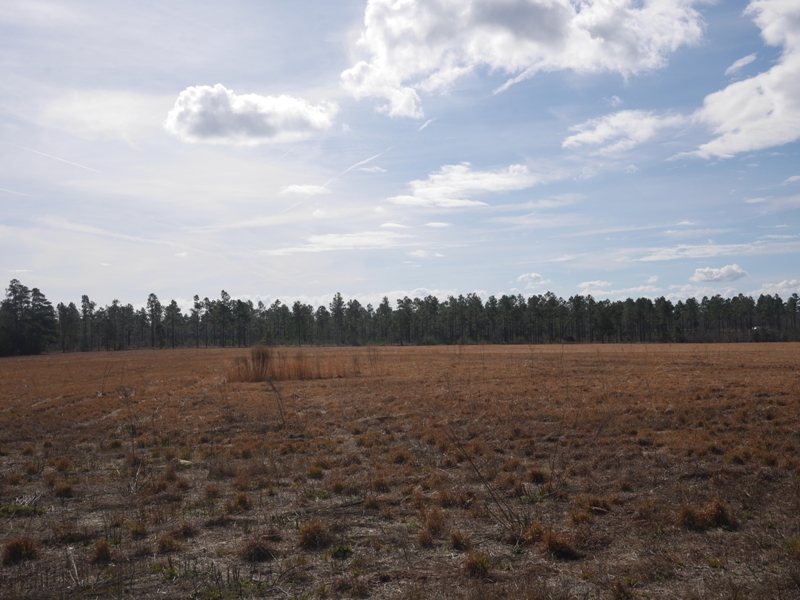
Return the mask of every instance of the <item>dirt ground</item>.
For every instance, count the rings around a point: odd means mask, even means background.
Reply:
[[[521,598],[530,599],[652,598],[800,599],[800,344],[618,345],[321,348],[275,350],[271,360],[308,368],[284,369],[281,381],[236,382],[236,359],[251,356],[246,349],[167,350],[55,355],[0,360],[0,598]]]

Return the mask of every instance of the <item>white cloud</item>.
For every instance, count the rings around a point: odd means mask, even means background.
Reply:
[[[164,125],[168,132],[185,142],[201,143],[251,145],[272,142],[286,142],[302,140],[331,127],[333,118],[338,111],[338,105],[326,102],[314,106],[305,100],[285,95],[276,97],[253,94],[238,95],[220,84],[213,86],[198,86],[190,87],[181,92]]]
[[[363,167],[359,168],[359,170],[364,172],[371,173],[385,173],[386,171],[387,170],[378,166],[374,166],[372,167]]]
[[[748,254],[753,252],[754,248],[753,244],[735,244],[727,245],[708,244],[704,245],[681,245],[670,247],[665,247],[652,249],[644,256],[638,260],[645,262],[662,261],[682,259],[688,259],[711,258],[721,256],[737,254]]]
[[[795,293],[800,294],[800,280],[786,280],[773,284],[769,283],[765,284],[760,288],[751,292],[750,296],[757,296],[762,294],[767,295],[773,295],[777,294],[785,298]]]
[[[87,139],[121,139],[129,143],[147,137],[162,135],[163,115],[173,104],[173,97],[159,97],[122,91],[102,90],[72,92],[60,97],[49,103],[45,108],[42,115],[43,121],[49,125],[60,128]]]
[[[737,263],[732,265],[727,265],[721,268],[698,268],[690,279],[691,281],[700,283],[715,282],[729,282],[736,281],[748,275]]]
[[[425,250],[418,250],[407,253],[409,256],[417,258],[424,258],[429,255],[428,254]]]
[[[800,181],[800,175],[796,175],[794,176],[790,176],[790,177],[786,179],[784,183],[791,183],[795,182]]]
[[[408,228],[408,226],[396,223],[391,222],[387,222],[380,225],[381,228],[385,228],[390,229],[394,228],[399,229],[403,229]]]
[[[604,0],[369,0],[365,12],[365,26],[357,45],[369,57],[342,73],[342,85],[357,98],[375,97],[387,100],[378,110],[395,117],[423,117],[419,92],[433,93],[447,91],[455,80],[481,67],[513,76],[497,92],[538,73],[569,69],[582,73],[610,71],[627,76],[665,66],[667,55],[682,46],[696,43],[702,38],[702,18],[692,6],[697,0],[662,1]]]
[[[662,292],[662,289],[651,285],[644,285],[620,289],[607,289],[608,285],[604,282],[597,282],[604,285],[594,287],[588,286],[582,289],[580,293],[597,297],[616,298],[625,298],[633,296],[638,297],[644,296],[653,297]]]
[[[484,202],[468,199],[472,196],[483,194],[526,189],[544,181],[543,177],[529,171],[525,165],[512,165],[505,169],[494,171],[472,171],[469,162],[458,165],[445,165],[437,172],[430,174],[427,180],[416,180],[409,183],[411,194],[392,197],[387,199],[394,204],[429,207],[456,208],[485,205]]]
[[[608,104],[613,107],[615,108],[621,105],[622,105],[623,102],[618,96],[614,95],[609,99],[607,100]]]
[[[613,283],[604,281],[599,280],[594,281],[581,282],[578,286],[580,288],[603,288],[610,287]]]
[[[516,280],[518,282],[522,282],[526,283],[526,289],[531,289],[545,284],[550,283],[550,280],[545,280],[540,274],[536,273],[527,273],[519,276]]]
[[[756,58],[757,54],[753,53],[738,60],[734,62],[731,66],[727,68],[724,74],[727,76],[736,73],[744,67],[752,63]]]
[[[451,226],[451,224],[450,223],[440,222],[430,222],[425,224],[425,226],[433,228],[446,228]]]
[[[566,138],[562,144],[563,148],[573,149],[586,145],[601,146],[596,154],[612,154],[629,150],[655,137],[662,129],[678,127],[688,122],[685,116],[677,115],[659,115],[652,111],[632,110],[625,110],[598,118],[589,120],[582,124],[571,127],[570,131],[577,132]]]
[[[420,132],[429,126],[435,119],[428,119],[423,125],[419,127],[417,131]]]
[[[181,257],[185,257],[188,256],[189,253],[185,251],[184,252],[176,253],[175,252],[175,256]]]
[[[306,245],[265,251],[260,252],[263,254],[277,256],[299,253],[311,253],[346,250],[364,250],[393,248],[401,244],[403,240],[413,236],[386,231],[363,232],[343,234],[329,234],[309,236]]]
[[[295,184],[282,187],[279,193],[281,195],[295,195],[308,197],[333,193],[329,189],[323,186],[309,185],[299,185]]]
[[[704,158],[718,157],[724,158],[743,152],[758,150],[790,143],[800,138],[800,3],[789,0],[751,0],[744,14],[752,15],[764,41],[771,46],[782,47],[783,51],[777,63],[772,68],[753,77],[736,82],[721,90],[706,97],[702,108],[695,114],[695,118],[709,127],[717,137],[699,148],[694,155]]]
[[[665,296],[668,300],[673,301],[684,300],[688,298],[700,299],[705,296],[711,297],[717,295],[728,298],[732,297],[737,294],[737,289],[730,287],[725,288],[707,287],[700,287],[689,284],[683,285],[669,285],[670,292]]]
[[[653,284],[657,282],[658,280],[658,276],[652,276],[646,280],[646,283],[649,284]]]
[[[762,197],[759,197],[755,198],[748,198],[744,200],[745,203],[752,204],[759,204],[764,203],[766,202],[766,198]]]

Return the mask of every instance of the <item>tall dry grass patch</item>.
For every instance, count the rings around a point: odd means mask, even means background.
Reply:
[[[243,382],[252,383],[270,381],[299,381],[321,379],[343,378],[361,374],[360,359],[358,355],[348,356],[340,354],[327,355],[317,349],[313,352],[303,348],[291,349],[277,349],[264,346],[253,347],[248,356],[236,357],[226,368],[228,382]]]

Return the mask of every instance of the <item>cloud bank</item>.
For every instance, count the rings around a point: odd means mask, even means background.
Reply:
[[[702,268],[696,269],[695,274],[689,279],[694,282],[729,282],[736,281],[748,275],[737,263],[732,265],[727,265],[721,268]]]
[[[355,98],[376,97],[388,101],[377,109],[391,116],[421,118],[423,114],[419,92],[433,93],[447,91],[455,80],[481,67],[512,76],[497,92],[540,72],[570,70],[582,73],[613,72],[628,76],[665,66],[668,54],[683,46],[697,43],[702,37],[703,21],[693,6],[697,0],[493,0],[369,0],[365,13],[365,26],[357,45],[369,56],[341,74],[342,84]]]
[[[470,197],[482,194],[526,189],[544,181],[543,177],[529,171],[525,165],[512,165],[505,169],[494,171],[473,171],[469,162],[458,165],[445,165],[437,172],[430,174],[426,180],[416,180],[409,183],[411,191],[410,195],[403,195],[387,198],[390,202],[401,205],[448,208],[460,208],[485,205],[485,202],[470,199]]]
[[[285,95],[276,97],[253,94],[238,95],[220,84],[213,86],[196,86],[185,89],[178,97],[164,124],[168,132],[184,142],[197,143],[247,145],[275,142],[291,142],[306,139],[331,127],[338,108],[337,104],[324,102],[318,105],[313,105],[304,100]]]

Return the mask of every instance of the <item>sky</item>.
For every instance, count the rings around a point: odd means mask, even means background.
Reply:
[[[6,0],[0,3],[0,274],[41,290],[52,301],[144,303],[149,293],[185,304],[194,296],[218,298],[222,289],[238,298],[324,303],[336,292],[375,304],[383,297],[465,294],[590,294],[599,299],[776,293],[784,297],[800,291],[800,7],[798,0],[299,0],[290,3],[240,0],[155,2]]]

